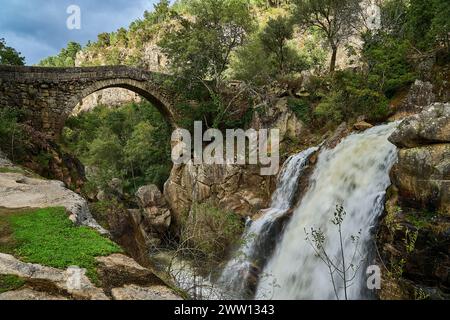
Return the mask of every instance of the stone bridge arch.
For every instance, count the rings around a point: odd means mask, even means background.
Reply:
[[[138,94],[153,104],[164,117],[172,126],[176,126],[175,121],[175,117],[171,109],[171,102],[166,100],[158,91],[149,90],[148,86],[144,83],[133,79],[121,78],[114,79],[97,81],[83,89],[72,97],[66,104],[66,110],[64,114],[66,118],[71,115],[76,106],[85,98],[94,93],[109,88],[120,88],[129,90]]]
[[[67,119],[71,115],[74,108],[86,97],[98,91],[109,88],[123,88],[135,92],[152,103],[158,109],[169,124],[173,127],[177,127],[177,114],[175,110],[175,95],[164,88],[163,84],[170,76],[123,66],[93,67],[83,68],[52,68],[30,67],[0,66],[0,107],[15,107],[25,109],[28,118],[35,128],[56,137],[61,133]]]

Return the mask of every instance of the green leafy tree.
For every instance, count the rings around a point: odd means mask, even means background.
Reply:
[[[434,0],[435,14],[431,22],[430,34],[433,39],[437,41],[437,43],[443,45],[449,52],[450,48],[450,6],[447,0]]]
[[[189,17],[177,16],[179,26],[172,32],[166,33],[160,45],[170,61],[172,71],[187,81],[202,82],[210,91],[219,88],[224,79],[225,72],[228,68],[232,52],[244,43],[247,35],[253,29],[253,19],[247,1],[237,0],[191,0],[189,4]],[[208,83],[204,80],[212,80],[212,86]]]
[[[25,59],[21,54],[21,53],[17,51],[13,48],[6,45],[5,39],[1,38],[0,39],[0,65],[16,65],[23,66],[25,63]]]
[[[267,25],[264,29],[260,35],[261,42],[264,49],[271,53],[275,55],[278,67],[278,71],[284,74],[287,70],[289,52],[288,41],[293,38],[293,26],[289,19],[282,16],[280,16],[274,19],[270,19]],[[255,57],[257,59],[259,58]]]
[[[97,45],[100,47],[106,47],[110,45],[111,43],[110,34],[108,33],[100,33],[97,37]]]
[[[272,81],[276,72],[276,62],[274,58],[268,55],[261,42],[259,35],[256,35],[251,37],[247,44],[237,49],[231,61],[232,71],[232,77],[235,79],[244,81],[253,85],[257,85],[258,86],[266,84]]]
[[[360,20],[360,0],[295,0],[295,6],[294,21],[305,28],[315,27],[321,30],[332,52],[330,67],[330,72],[334,72],[336,66],[336,62],[338,50],[343,41],[347,39],[355,33],[355,27]]]
[[[408,40],[400,39],[387,33],[380,32],[376,34],[368,33],[363,36],[364,42],[362,53],[362,59],[367,67],[368,83],[370,87],[385,93],[388,97],[392,97],[397,91],[414,81],[415,77],[412,67],[408,61],[407,57],[411,49],[410,44]]]
[[[171,12],[170,1],[168,0],[160,0],[156,5],[155,3],[154,8],[153,12],[144,11],[144,16],[145,20],[150,22],[152,24],[156,24],[161,23],[165,21],[171,16]]]
[[[81,44],[74,42],[69,42],[66,48],[63,48],[57,56],[52,56],[45,59],[39,62],[38,66],[49,67],[74,67],[75,65],[76,57],[77,53],[82,50]]]

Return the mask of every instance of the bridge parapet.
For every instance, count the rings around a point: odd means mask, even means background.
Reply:
[[[166,89],[163,84],[170,76],[165,74],[155,73],[124,66],[85,67],[77,68],[55,68],[8,66],[0,66],[0,107],[14,107],[26,109],[30,115],[30,120],[37,129],[58,136],[64,126],[66,120],[80,101],[87,96],[102,89],[115,87],[128,89],[139,94],[154,104],[172,126],[176,127],[177,113],[175,109],[175,94]]]

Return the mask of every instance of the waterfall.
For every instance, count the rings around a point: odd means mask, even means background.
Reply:
[[[338,264],[341,256],[339,237],[336,226],[331,223],[337,205],[343,205],[347,214],[342,226],[346,261],[351,261],[353,253],[351,235],[356,236],[361,230],[360,243],[360,251],[364,259],[368,258],[372,243],[372,232],[383,209],[386,190],[391,185],[389,173],[397,157],[396,148],[386,140],[396,128],[396,123],[371,128],[363,133],[351,135],[342,141],[335,149],[321,151],[315,171],[311,178],[309,189],[296,209],[273,255],[265,268],[258,285],[256,299],[336,299],[335,293],[328,268],[316,255],[311,245],[307,242],[305,230],[320,229],[324,233],[326,240],[324,246],[329,256]],[[363,265],[348,289],[348,299],[364,299],[366,288],[365,269]],[[344,299],[343,282],[335,275],[337,291],[340,299]]]
[[[246,297],[246,292],[249,286],[249,278],[252,277],[252,269],[263,267],[265,256],[271,253],[270,246],[274,243],[273,235],[278,233],[276,229],[277,223],[290,209],[295,198],[299,181],[310,156],[319,149],[317,148],[311,148],[291,157],[286,161],[279,176],[277,188],[272,198],[271,207],[263,212],[263,215],[258,220],[249,222],[242,238],[242,246],[226,266],[218,282],[225,288],[225,291],[230,293],[230,298],[241,298]]]

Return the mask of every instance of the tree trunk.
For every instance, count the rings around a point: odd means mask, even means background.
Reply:
[[[330,73],[334,73],[336,65],[337,56],[337,52],[338,50],[337,46],[332,46],[332,55],[330,65]]]

